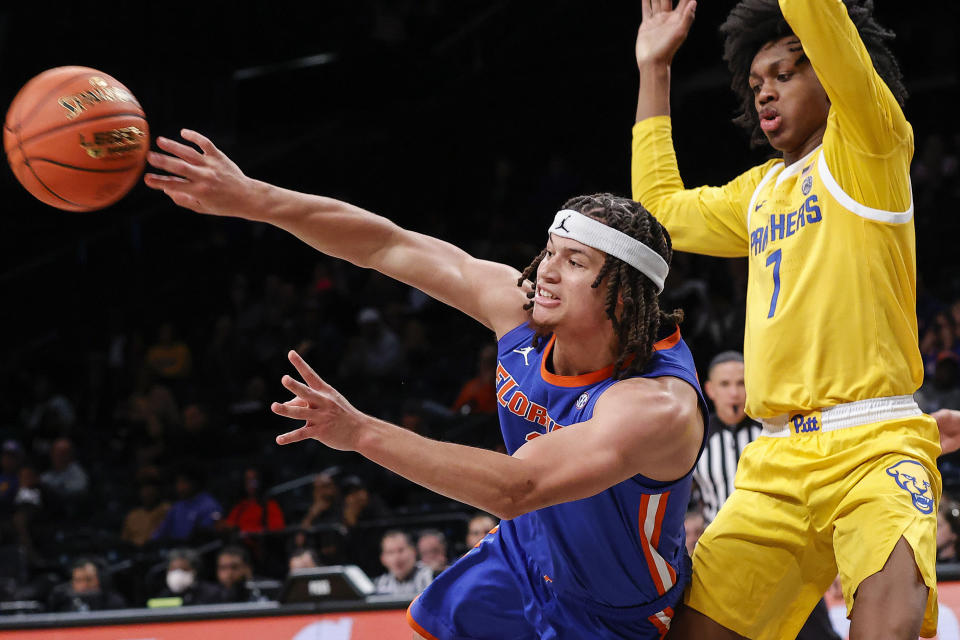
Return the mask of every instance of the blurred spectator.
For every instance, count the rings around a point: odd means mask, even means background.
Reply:
[[[261,478],[261,473],[257,468],[249,467],[244,472],[244,489],[245,497],[233,507],[224,522],[225,526],[237,529],[242,532],[261,532],[267,530],[273,531],[283,529],[285,525],[284,515],[275,499],[264,499]]]
[[[210,409],[206,404],[199,402],[191,402],[184,406],[182,414],[182,431],[176,433],[174,450],[189,452],[191,456],[200,459],[214,459],[236,448],[236,444],[227,439],[222,437],[220,430],[216,429],[211,423]]]
[[[120,426],[129,431],[129,436],[137,464],[141,466],[147,466],[169,462],[176,452],[169,441],[171,435],[180,423],[180,410],[173,394],[167,386],[160,384],[152,384],[144,391],[134,391],[116,408],[115,417]]]
[[[317,549],[320,561],[327,565],[346,561],[345,552],[345,539],[346,527],[342,525],[343,514],[340,502],[340,490],[334,481],[332,472],[321,472],[314,477],[311,504],[300,523],[302,530],[294,535],[294,547],[301,551],[310,542]],[[342,526],[328,529],[324,528],[309,534],[308,529],[322,525],[338,525]],[[359,507],[357,518],[366,505],[358,504],[353,508]],[[356,519],[351,518],[355,525]]]
[[[707,522],[703,512],[698,509],[688,510],[685,516],[684,525],[686,535],[685,544],[688,554],[692,556],[693,552],[698,540],[705,530]]]
[[[190,549],[182,548],[173,550],[169,553],[167,561],[166,586],[157,596],[162,598],[173,597],[180,597],[183,605],[215,604],[223,602],[223,594],[221,589],[216,585],[201,580],[199,576],[200,562],[198,554]]]
[[[495,344],[487,344],[480,351],[478,355],[476,376],[464,384],[451,408],[454,411],[466,414],[470,413],[495,414],[497,410],[495,376],[497,352]]]
[[[332,474],[321,472],[314,476],[312,491],[312,501],[300,524],[304,529],[320,523],[329,523],[337,521],[340,517],[339,496],[339,490],[333,479]]]
[[[182,466],[176,475],[175,488],[179,500],[175,502],[151,538],[155,540],[169,539],[182,541],[190,538],[199,532],[211,530],[222,517],[222,507],[213,496],[203,490],[204,475],[200,468],[192,464],[187,464]]]
[[[230,545],[222,549],[217,558],[217,580],[223,592],[224,602],[254,602],[263,601],[267,599],[256,586],[251,583],[253,576],[248,552],[243,547]]]
[[[162,498],[162,487],[159,474],[155,468],[150,468],[140,474],[139,485],[139,491],[140,505],[132,509],[125,517],[121,536],[123,540],[137,546],[142,546],[150,540],[153,533],[162,523],[171,507],[170,503]]]
[[[467,534],[465,539],[465,543],[468,550],[474,547],[491,531],[498,525],[497,520],[490,514],[483,512],[478,512],[469,519]]]
[[[934,317],[932,322],[920,340],[920,348],[924,363],[925,373],[929,376],[934,375],[936,366],[943,354],[952,353],[959,355],[956,331],[952,315],[945,311],[939,311]]]
[[[311,549],[303,548],[298,549],[291,553],[288,563],[289,572],[302,569],[315,568],[319,566],[319,560],[316,553]]]
[[[960,358],[951,351],[944,351],[938,355],[932,380],[929,375],[915,394],[915,398],[921,410],[928,414],[944,408],[951,409],[960,409],[960,387],[958,387],[958,372],[960,372]]]
[[[51,593],[48,602],[48,609],[53,612],[79,612],[101,610],[120,609],[126,607],[126,603],[118,593],[103,587],[99,567],[90,559],[78,559],[72,566],[72,574],[71,581],[57,586]]]
[[[421,532],[417,540],[417,550],[421,563],[431,570],[433,577],[435,577],[445,570],[449,564],[448,557],[446,539],[443,533],[434,529],[429,529]]]
[[[68,438],[62,437],[55,440],[50,451],[51,468],[42,474],[40,478],[42,484],[51,496],[56,497],[69,513],[74,513],[78,501],[86,497],[89,487],[89,479],[87,474],[74,457],[73,442]]]
[[[945,494],[941,498],[940,505],[938,511],[937,542],[937,562],[960,562],[960,554],[958,554],[958,529],[960,529],[960,505]]]
[[[374,504],[369,490],[363,480],[356,476],[348,476],[341,481],[340,490],[342,494],[342,507],[341,522],[349,529],[357,525],[359,521],[373,516],[377,508]]]
[[[62,393],[56,389],[53,382],[48,376],[41,374],[35,376],[32,390],[33,404],[24,409],[22,416],[22,421],[29,431],[42,435],[50,436],[69,432],[76,420],[76,411],[72,402]],[[44,446],[43,452],[47,451]]]
[[[3,444],[0,459],[0,517],[6,517],[12,513],[14,502],[19,486],[18,474],[24,457],[23,447],[15,440],[5,440]]]
[[[400,341],[395,333],[387,326],[378,310],[372,307],[367,307],[358,312],[357,319],[359,334],[351,339],[347,350],[341,362],[339,375],[343,378],[377,379],[399,374],[403,355]]]
[[[35,552],[33,541],[35,524],[43,518],[44,497],[39,478],[33,466],[27,462],[21,466],[18,476],[18,488],[14,501],[14,511],[12,521],[12,525],[16,533],[18,543],[32,556]]]
[[[192,355],[189,347],[183,342],[176,338],[173,325],[168,322],[161,325],[159,329],[157,342],[148,348],[145,357],[147,367],[161,378],[171,380],[177,380],[185,378],[190,374],[192,366]]]
[[[380,562],[388,571],[375,579],[374,584],[377,593],[413,597],[417,595],[430,584],[433,578],[433,574],[429,568],[417,562],[416,550],[409,534],[400,530],[390,530],[385,533],[381,540],[381,549]]]

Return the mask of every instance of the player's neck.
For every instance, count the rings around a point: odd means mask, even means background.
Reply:
[[[783,151],[784,166],[788,167],[804,158],[822,144],[826,125],[825,121],[823,126],[815,131],[806,141],[795,149],[790,151]]]
[[[562,376],[576,376],[600,370],[613,364],[616,360],[617,352],[610,335],[585,337],[569,336],[558,335],[550,355],[550,360],[552,373]],[[607,332],[596,332],[605,334]]]

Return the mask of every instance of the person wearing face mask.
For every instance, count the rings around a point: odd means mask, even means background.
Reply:
[[[60,585],[53,590],[48,601],[48,609],[53,612],[77,612],[101,610],[121,609],[127,606],[123,598],[116,592],[102,587],[99,569],[95,562],[87,558],[80,558],[73,563],[70,582]]]
[[[182,605],[214,604],[223,602],[223,594],[217,586],[201,580],[198,575],[200,564],[199,556],[192,549],[173,549],[168,556],[168,564],[166,576],[166,586],[159,594],[158,598],[180,598]]]

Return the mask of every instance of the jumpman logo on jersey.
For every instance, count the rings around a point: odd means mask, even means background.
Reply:
[[[513,350],[513,352],[521,354],[524,358],[525,366],[529,366],[528,356],[530,352],[534,350],[534,347],[525,347],[525,348]]]
[[[565,227],[565,223],[573,216],[568,216],[562,220],[555,228],[554,226],[554,230],[558,230],[561,229],[567,232],[568,233],[570,233],[570,230]]]

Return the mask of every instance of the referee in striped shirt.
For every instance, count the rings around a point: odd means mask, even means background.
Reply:
[[[694,478],[700,490],[703,514],[708,523],[714,519],[722,504],[734,490],[734,482],[738,461],[745,447],[760,435],[761,426],[745,414],[744,360],[742,354],[736,351],[725,351],[715,356],[709,364],[707,380],[703,387],[704,391],[714,405],[714,410],[710,415],[707,441],[702,455],[694,471]],[[841,640],[832,627],[824,600],[820,600],[797,637],[797,640]]]
[[[761,426],[745,415],[744,361],[742,354],[736,351],[725,351],[714,357],[709,364],[707,380],[703,388],[715,408],[709,418],[709,427],[706,445],[694,472],[694,478],[700,490],[704,515],[708,522],[714,520],[720,507],[734,490],[734,479],[739,458],[744,448],[761,434]]]

